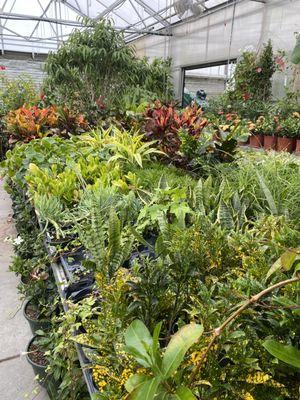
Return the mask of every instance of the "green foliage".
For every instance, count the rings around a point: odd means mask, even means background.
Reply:
[[[183,360],[186,353],[200,337],[203,331],[202,325],[193,324],[187,325],[181,328],[171,339],[162,356],[159,350],[159,337],[161,324],[156,325],[152,338],[146,326],[140,320],[134,320],[126,330],[125,335],[126,351],[140,364],[147,369],[151,369],[151,375],[134,375],[130,377],[125,386],[129,393],[128,399],[143,399],[152,400],[160,396],[167,399],[183,399],[192,400],[196,398],[189,389],[183,386],[176,387],[176,372]]]
[[[296,36],[296,44],[294,48],[291,56],[291,60],[293,64],[299,64],[300,62],[300,39],[299,32]]]
[[[263,345],[270,354],[282,361],[296,368],[300,369],[300,350],[290,345],[284,345],[280,343],[273,340],[268,340],[263,343]]]
[[[116,162],[116,161],[120,163],[124,162],[129,164],[129,166],[138,164],[137,165],[142,168],[143,166],[143,162],[150,160],[150,156],[153,155],[163,154],[162,152],[154,148],[155,141],[146,143],[142,143],[143,135],[135,135],[131,133],[127,132],[115,131],[114,141],[113,139],[110,146],[115,154],[108,160],[111,162]]]
[[[107,221],[105,219],[104,209],[99,207],[94,203],[90,211],[90,216],[91,220],[82,227],[77,226],[80,239],[86,248],[92,255],[96,271],[100,272],[106,279],[110,279],[123,264],[128,257],[131,251],[133,243],[133,238],[124,230],[121,222],[115,210],[112,208],[106,211]]]
[[[299,113],[295,113],[294,115],[291,115],[287,117],[287,118],[280,121],[279,124],[277,131],[277,135],[283,137],[297,138],[298,140],[300,137],[300,117]]]
[[[12,266],[17,273],[22,274],[33,269],[40,286],[30,282],[30,289],[22,292],[29,295],[52,282],[43,278],[47,263],[35,217],[36,211],[51,234],[56,230],[59,235],[73,233],[89,258],[83,265],[95,274],[95,290],[91,296],[77,303],[68,302],[71,311],[55,323],[64,325],[51,331],[49,347],[49,362],[55,378],[62,381],[57,398],[67,399],[86,398],[82,378],[73,345],[74,341],[80,345],[88,359],[94,382],[99,390],[97,397],[102,400],[114,400],[136,398],[194,399],[245,399],[250,394],[257,400],[275,399],[282,400],[297,398],[299,376],[296,368],[288,368],[279,362],[273,363],[260,344],[270,339],[296,347],[299,335],[299,283],[274,292],[240,315],[222,335],[202,360],[208,345],[208,337],[236,307],[272,284],[288,278],[299,270],[299,163],[292,155],[249,153],[236,155],[231,163],[207,163],[206,159],[192,173],[152,160],[139,137],[115,128],[102,128],[78,137],[62,138],[43,138],[15,148],[3,164],[8,188],[13,200],[17,228],[23,241],[17,240],[15,246],[19,257]],[[236,126],[232,114],[219,117],[216,126],[226,132]],[[201,367],[192,385],[190,377],[194,368],[201,360]],[[197,334],[189,336],[193,326],[203,326],[204,335]],[[137,324],[138,330],[127,330],[126,337],[129,353],[124,352],[124,331]],[[141,163],[137,161],[140,147],[147,152]],[[81,333],[75,337],[71,336],[74,330]],[[186,124],[186,133],[191,125]]]
[[[258,55],[251,51],[245,51],[242,55],[237,64],[232,80],[233,89],[230,93],[230,98],[234,99],[247,101],[248,99],[264,101],[269,99],[271,95],[271,80],[276,68],[275,59],[273,52],[271,41],[269,41],[264,47]]]
[[[1,115],[4,115],[11,110],[15,110],[25,105],[30,106],[36,104],[39,99],[37,89],[31,77],[28,75],[19,76],[18,78],[14,79],[10,79],[1,73],[0,79],[1,83],[0,99],[0,103]]]
[[[0,91],[0,115],[1,119],[0,126],[0,160],[4,159],[5,154],[9,147],[8,138],[5,129],[5,121],[3,117],[10,111],[17,109],[25,104],[31,105],[35,104],[38,100],[38,95],[37,90],[30,76],[21,76],[15,79],[8,79],[3,72],[0,75],[1,90]]]
[[[88,114],[89,118],[95,120],[105,109],[122,103],[124,97],[130,88],[139,87],[146,92],[150,92],[160,97],[170,93],[170,61],[155,60],[150,65],[145,58],[140,60],[136,58],[133,47],[127,46],[121,33],[116,31],[110,21],[104,19],[97,22],[89,19],[83,19],[85,29],[81,30],[75,30],[70,36],[67,42],[55,53],[49,54],[45,67],[48,75],[44,85],[45,94],[50,98],[54,97],[59,104],[67,104],[80,111]]]

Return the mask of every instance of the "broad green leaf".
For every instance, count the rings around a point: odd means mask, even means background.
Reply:
[[[300,368],[300,350],[290,345],[285,345],[278,342],[274,340],[266,340],[263,344],[263,345],[268,352],[275,357],[284,362],[288,364],[297,368]]]
[[[153,348],[153,353],[155,353],[159,347],[159,336],[161,329],[162,325],[162,321],[157,324],[156,325],[154,329],[153,336],[153,343],[152,350]]]
[[[151,379],[149,376],[140,374],[134,374],[129,378],[125,384],[125,386],[126,390],[130,393],[137,388],[142,384],[147,381]]]
[[[266,278],[267,279],[277,271],[281,268],[281,258],[280,258],[276,260],[271,267],[267,273]]]
[[[297,261],[295,264],[294,271],[294,275],[295,275],[299,274],[300,268],[300,261]]]
[[[297,251],[295,250],[287,250],[286,252],[281,255],[281,262],[283,269],[287,271],[290,270],[296,260],[297,256]]]
[[[219,206],[217,213],[218,222],[219,222],[222,228],[230,230],[234,228],[234,222],[231,213],[230,209],[225,203],[223,200],[221,200]]]
[[[138,360],[143,366],[151,366],[151,361],[149,355],[149,349],[153,346],[153,341],[149,331],[142,321],[138,320],[134,320],[127,329],[125,333],[125,341],[127,348],[133,348],[136,352],[141,354],[143,358],[147,360],[147,365],[142,359],[143,363]]]
[[[291,269],[295,262],[296,261],[300,258],[300,255],[298,254],[299,250],[297,249],[290,249],[283,253],[279,259],[275,261],[271,268],[269,270],[266,277],[267,279],[278,270],[282,268],[283,269],[287,271]]]
[[[148,354],[146,355],[141,354],[135,347],[129,346],[125,346],[124,349],[126,352],[135,358],[137,362],[146,368],[150,367],[151,363],[151,359],[149,355]]]
[[[162,365],[163,373],[165,377],[170,377],[176,370],[179,366],[183,359],[185,354],[190,347],[196,342],[203,333],[203,329],[202,325],[196,324],[190,324],[183,327],[171,338],[170,342],[167,347],[166,351],[163,358]]]
[[[263,177],[256,171],[255,171],[257,175],[259,184],[264,194],[268,204],[270,212],[274,215],[278,215],[278,211],[273,197],[270,190],[267,185]]]
[[[169,399],[176,400],[196,400],[196,398],[193,394],[191,390],[187,388],[182,386],[176,390],[176,393]]]
[[[129,400],[154,400],[155,398],[161,382],[161,378],[159,377],[155,377],[157,378],[152,378],[149,380],[145,382],[140,385],[132,392],[130,394],[127,398]]]

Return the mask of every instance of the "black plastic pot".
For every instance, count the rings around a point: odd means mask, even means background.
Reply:
[[[73,275],[76,274],[80,274],[86,272],[86,271],[82,264],[83,261],[86,260],[86,256],[83,251],[83,249],[78,249],[77,251],[73,252],[68,252],[60,255],[60,260],[65,272],[68,279],[72,279]]]
[[[94,288],[94,281],[95,281],[92,273],[90,273],[83,277],[81,278],[75,282],[71,283],[65,290],[65,292],[66,298],[71,300],[76,303],[77,302],[88,296],[93,292]]]
[[[31,330],[34,335],[37,330],[44,330],[48,329],[51,325],[50,321],[45,319],[31,319],[26,313],[26,309],[29,304],[30,304],[31,300],[32,299],[30,299],[26,301],[23,308],[23,314],[25,318],[28,322],[30,326]]]
[[[30,348],[36,339],[36,336],[34,336],[29,342],[27,346],[26,351],[27,352],[26,357],[28,362],[32,367],[35,374],[39,376],[39,382],[41,386],[46,387],[47,385],[47,381],[49,378],[49,376],[46,371],[47,366],[37,364],[32,360],[31,359],[28,353],[30,353]]]
[[[21,279],[21,284],[24,286],[28,285],[28,284],[30,281],[30,277],[28,276],[21,275],[20,281]]]

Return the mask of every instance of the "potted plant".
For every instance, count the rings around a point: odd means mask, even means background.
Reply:
[[[294,112],[293,115],[295,117],[296,121],[296,130],[295,134],[296,144],[295,151],[295,155],[300,156],[300,113],[298,112]]]
[[[296,156],[300,156],[300,137],[298,138],[296,138],[296,142],[295,153]],[[299,134],[300,136],[300,133]]]
[[[48,375],[46,371],[48,364],[47,359],[45,355],[45,350],[39,342],[38,336],[34,336],[29,342],[26,349],[26,356],[27,360],[32,367],[35,374],[38,375],[40,384],[44,387],[46,387],[47,379]]]
[[[262,122],[261,127],[264,137],[264,149],[267,150],[276,150],[277,138],[275,134],[276,130],[276,123],[278,120],[277,116],[273,118],[267,117],[266,116]]]
[[[249,123],[250,139],[249,140],[250,147],[255,148],[262,148],[263,146],[263,141],[264,139],[263,134],[263,130],[262,125],[265,118],[264,116],[260,116],[257,120],[255,124],[253,123]]]
[[[25,301],[23,309],[23,314],[25,318],[28,322],[30,326],[31,330],[34,335],[38,329],[44,330],[48,329],[51,325],[49,316],[49,312],[46,305],[42,306],[38,300],[32,298]]]
[[[299,134],[300,125],[299,122],[299,118],[293,115],[290,115],[285,119],[280,122],[278,129],[277,151],[286,151],[292,153],[296,146],[296,139]]]

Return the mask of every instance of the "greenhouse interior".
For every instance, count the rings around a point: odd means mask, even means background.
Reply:
[[[0,0],[0,275],[1,279],[0,400],[300,400],[300,0]]]

